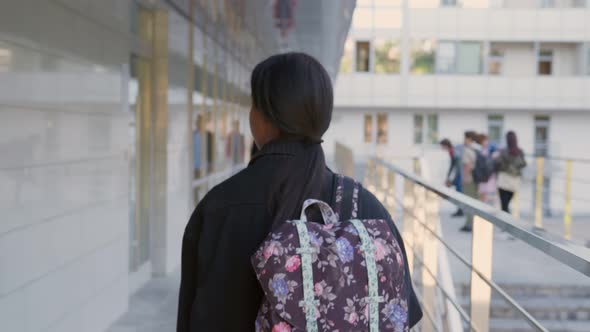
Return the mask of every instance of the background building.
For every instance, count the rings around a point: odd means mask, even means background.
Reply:
[[[584,143],[589,137],[586,129],[590,121],[590,11],[588,1],[486,0],[447,1],[443,0],[359,0],[357,4],[336,84],[336,109],[334,123],[326,139],[328,154],[332,154],[335,140],[351,147],[360,157],[378,153],[391,156],[410,156],[434,149],[441,138],[449,138],[455,144],[462,143],[464,130],[474,130],[488,134],[495,143],[502,145],[505,132],[513,129],[518,135],[521,147],[531,156],[545,156],[555,158],[546,162],[545,199],[552,207],[545,212],[558,211],[563,208],[563,191],[566,162],[559,158],[589,158]],[[572,195],[581,199],[571,202],[578,213],[587,213],[590,187],[587,181],[574,183]],[[533,189],[524,188],[522,208],[525,213],[531,212]],[[590,171],[588,162],[573,162],[573,173],[582,178]],[[535,171],[535,162],[531,159],[526,178],[531,182]]]

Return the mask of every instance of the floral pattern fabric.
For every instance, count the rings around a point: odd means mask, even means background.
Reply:
[[[251,259],[258,279],[265,293],[265,297],[259,311],[256,323],[256,332],[301,332],[307,330],[306,312],[310,303],[315,304],[315,317],[318,331],[330,332],[369,331],[370,320],[378,319],[379,331],[405,332],[409,330],[407,294],[406,290],[409,285],[405,285],[405,267],[401,249],[394,235],[385,220],[358,220],[366,230],[371,245],[363,245],[356,227],[350,221],[322,224],[311,221],[302,224],[307,230],[310,251],[302,250],[297,228],[301,221],[287,222],[270,234]],[[311,261],[311,280],[313,280],[313,301],[304,303],[303,255],[307,255]],[[369,298],[369,283],[366,256],[366,248],[370,248],[371,259],[374,263],[379,301]],[[370,310],[370,303],[377,306],[377,310]],[[378,317],[368,314],[377,311]]]

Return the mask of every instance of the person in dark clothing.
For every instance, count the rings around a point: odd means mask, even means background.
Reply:
[[[446,187],[454,186],[457,192],[462,192],[461,165],[461,157],[459,153],[457,153],[450,140],[445,138],[438,144],[449,153],[450,162],[445,181]],[[463,216],[463,212],[459,207],[456,212],[451,216],[456,217]]]
[[[304,199],[313,198],[335,203],[336,176],[326,165],[320,140],[330,124],[333,104],[333,95],[330,77],[318,61],[302,53],[286,53],[271,57],[256,66],[251,77],[252,105],[250,116],[251,129],[256,143],[260,149],[244,170],[212,189],[198,205],[186,226],[182,247],[182,267],[177,326],[177,332],[200,331],[255,331],[254,324],[263,294],[249,260],[275,224],[299,217]],[[404,254],[406,280],[403,287],[408,303],[408,319],[411,327],[422,318],[422,312],[413,289],[402,239],[388,212],[370,192],[361,187],[359,194],[358,219],[386,219]]]

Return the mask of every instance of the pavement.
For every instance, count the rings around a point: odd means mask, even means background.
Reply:
[[[555,286],[555,287],[578,286],[590,287],[590,279],[579,272],[561,263],[537,249],[496,229],[494,234],[493,249],[493,260],[492,279],[501,284],[521,284]],[[459,228],[464,224],[464,218],[455,218],[449,217],[453,211],[451,206],[443,206],[440,216],[443,236],[453,249],[469,261],[471,257],[471,233],[460,232]],[[455,284],[468,284],[470,277],[470,270],[449,252],[448,257]],[[590,238],[590,219],[585,222],[580,222],[576,225],[575,242],[584,243]],[[544,226],[552,235],[561,236],[563,225],[559,218],[550,218],[545,220]],[[528,220],[524,216],[522,220]],[[532,229],[532,220],[530,224]]]
[[[154,278],[132,295],[129,302],[129,311],[117,320],[106,332],[161,332],[176,331],[176,325],[177,306],[178,296],[178,290],[180,279],[180,272],[176,271],[168,276],[160,278]]]

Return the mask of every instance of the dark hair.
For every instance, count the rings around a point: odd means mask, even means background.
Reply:
[[[452,144],[451,144],[450,140],[445,138],[446,139],[441,140],[439,143],[440,145],[451,149],[452,148]]]
[[[519,155],[521,150],[518,146],[517,137],[514,131],[508,131],[506,135],[507,148],[510,155],[515,156]]]
[[[302,147],[295,157],[282,165],[277,165],[277,175],[272,181],[268,205],[275,225],[279,222],[297,217],[304,200],[308,198],[319,198],[322,190],[323,176],[326,165],[323,151],[320,144],[323,135],[330,125],[333,106],[333,92],[331,79],[324,67],[315,58],[303,53],[286,53],[269,57],[254,68],[251,78],[251,86],[252,102],[255,109],[263,114],[280,130],[281,140],[297,141]]]
[[[464,136],[466,138],[468,138],[474,141],[476,140],[477,133],[475,131],[471,131],[472,130],[468,131],[465,131]]]
[[[486,134],[480,133],[478,134],[476,134],[476,136],[475,140],[478,144],[482,145],[484,141],[488,140],[488,136]]]

